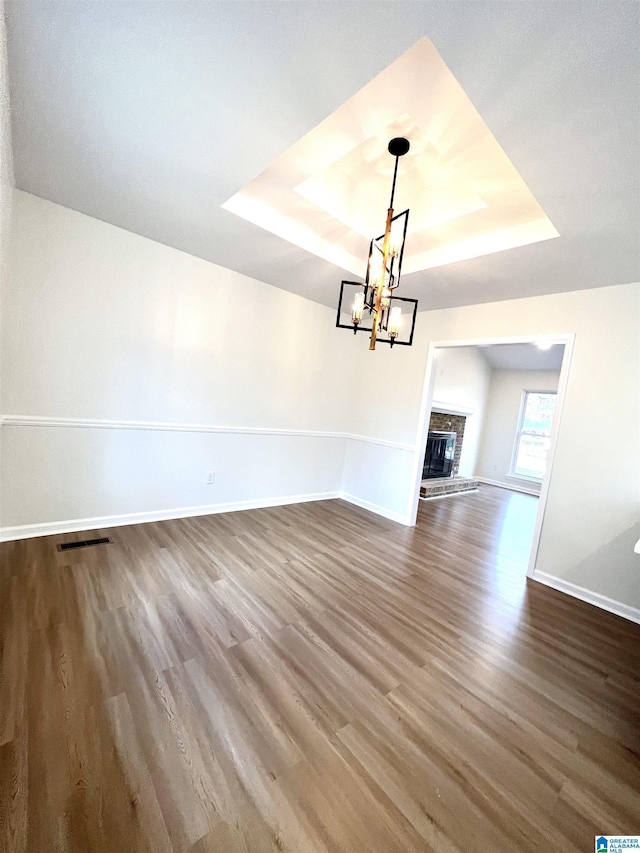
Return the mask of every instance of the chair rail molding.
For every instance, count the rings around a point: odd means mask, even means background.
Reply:
[[[414,452],[414,445],[381,438],[338,431],[325,431],[281,428],[277,427],[263,427],[154,421],[145,421],[66,417],[55,417],[24,415],[3,415],[0,419],[0,427],[103,429],[136,430],[205,433],[246,434],[251,435],[271,435],[318,438],[346,439],[380,445],[403,451]]]

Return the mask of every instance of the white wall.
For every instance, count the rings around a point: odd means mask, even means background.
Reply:
[[[0,270],[4,270],[4,264],[8,250],[12,193],[12,187],[14,183],[10,117],[6,30],[4,16],[5,3],[0,1],[0,265]]]
[[[2,475],[4,527],[235,503],[266,503],[340,491],[349,398],[346,370],[349,335],[335,327],[333,310],[30,195],[15,190],[12,275],[5,291],[2,336],[2,389],[4,454]],[[156,431],[133,429],[126,422],[156,422]],[[208,470],[217,472],[214,486],[204,484]],[[170,425],[197,424],[197,432]],[[100,421],[75,425],[70,419]]]
[[[433,409],[437,411],[460,411],[467,414],[459,470],[459,476],[469,477],[474,475],[483,427],[491,370],[477,348],[469,347],[436,349],[435,380],[433,399]]]
[[[633,607],[640,607],[640,561],[625,544],[638,536],[640,510],[640,424],[637,411],[640,391],[640,284],[625,285],[419,313],[413,346],[376,360],[376,371],[362,369],[358,380],[360,406],[368,406],[356,416],[370,425],[371,434],[378,434],[376,419],[387,439],[416,443],[429,342],[575,333],[575,345],[535,570],[563,579]],[[377,454],[380,469],[395,471],[394,489],[386,493],[384,511],[408,518],[413,499],[408,451],[387,446]],[[607,422],[615,411],[616,422],[623,425],[616,448],[620,463],[612,467],[610,457],[593,452],[600,444],[602,424]],[[359,498],[364,501],[374,494],[376,502],[384,499],[378,483],[361,478],[357,484]],[[377,386],[385,389],[383,402],[374,394]]]
[[[640,287],[636,284],[420,313],[413,347],[368,351],[363,338],[335,329],[332,310],[21,192],[15,192],[11,277],[5,289],[2,319],[2,404],[5,415],[24,417],[2,427],[3,524],[7,527],[133,513],[171,513],[180,508],[260,504],[345,491],[354,501],[406,522],[412,506],[412,469],[423,448],[418,446],[419,420],[429,342],[575,332],[575,348],[538,554],[537,570],[640,608],[640,567],[627,542],[637,537],[640,491],[640,439],[638,422]],[[613,410],[623,427],[616,448],[622,463],[612,467],[608,457],[592,452],[599,443],[601,426]],[[158,430],[131,429],[131,421],[158,421]],[[216,470],[215,486],[204,485],[206,470]],[[174,424],[197,424],[193,429],[176,428]]]
[[[0,2],[0,328],[2,321],[3,294],[8,276],[13,190],[14,179],[12,154],[7,54],[7,38],[4,14],[5,10],[4,2]],[[2,456],[2,436],[0,430],[0,471]],[[2,410],[2,400],[0,395],[0,413]],[[0,517],[2,496],[0,492]],[[0,360],[0,374],[2,369],[2,364]]]
[[[523,391],[532,390],[557,391],[560,372],[551,370],[543,371],[509,370],[493,369],[491,374],[486,405],[484,425],[475,472],[476,475],[510,487],[523,487],[530,491],[540,492],[540,484],[533,481],[523,481],[510,475],[510,469]]]
[[[0,273],[5,270],[6,257],[8,252],[8,242],[10,227],[10,221],[12,194],[12,189],[14,182],[11,135],[7,51],[7,40],[4,16],[5,4],[0,1]]]

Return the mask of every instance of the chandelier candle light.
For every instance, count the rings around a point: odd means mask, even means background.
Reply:
[[[402,262],[408,223],[409,209],[394,215],[394,199],[399,159],[409,151],[410,144],[407,139],[400,137],[390,140],[387,151],[395,158],[392,187],[384,234],[371,240],[365,282],[342,281],[338,306],[337,327],[352,329],[355,335],[358,331],[370,332],[370,350],[375,350],[377,342],[387,343],[392,347],[396,344],[408,346],[412,345],[418,301],[392,295],[400,282]],[[343,300],[347,292],[344,287],[357,289],[354,295],[349,324],[341,322],[343,311]],[[408,319],[408,314],[403,315],[400,302],[413,305],[408,340],[400,340],[401,329]],[[363,324],[365,313],[373,319],[370,327]]]

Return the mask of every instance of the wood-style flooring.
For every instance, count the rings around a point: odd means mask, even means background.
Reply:
[[[0,850],[15,853],[185,851],[196,853],[356,853],[591,852],[595,834],[640,833],[640,743],[639,720],[640,627],[524,578],[536,499],[484,485],[480,492],[421,504],[417,528],[405,528],[337,500],[4,543],[0,551]],[[114,542],[102,546],[59,553],[57,543],[107,534]]]

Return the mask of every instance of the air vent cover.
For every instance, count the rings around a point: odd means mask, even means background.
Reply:
[[[110,539],[106,537],[92,539],[59,544],[57,547],[59,551],[65,551],[83,547],[101,545],[110,543]]]

